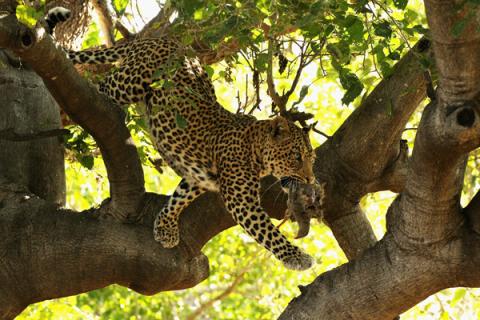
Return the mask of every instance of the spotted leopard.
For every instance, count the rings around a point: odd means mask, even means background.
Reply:
[[[166,248],[175,247],[179,242],[178,218],[183,209],[206,190],[219,191],[226,206],[236,222],[257,242],[270,251],[289,269],[301,271],[311,268],[315,262],[313,258],[289,242],[273,224],[260,205],[259,192],[261,177],[271,174],[278,178],[294,179],[303,183],[314,183],[315,179],[312,169],[314,155],[307,131],[279,116],[271,120],[257,120],[252,117],[240,116],[230,113],[218,103],[212,83],[198,59],[189,57],[182,46],[175,40],[164,38],[147,38],[96,51],[68,52],[69,58],[76,64],[102,64],[122,61],[120,66],[106,77],[99,85],[99,90],[119,105],[144,103],[152,140],[156,148],[166,162],[182,179],[168,203],[158,214],[154,223],[154,238]],[[154,72],[169,65],[173,61],[179,61],[179,67],[171,80],[175,84],[169,91],[163,87],[152,87]],[[65,11],[56,8],[49,11],[47,19],[51,28],[52,22],[48,17],[55,17],[55,21],[64,21]],[[187,122],[186,128],[180,129],[175,120],[180,114]],[[169,80],[166,72],[154,81]]]

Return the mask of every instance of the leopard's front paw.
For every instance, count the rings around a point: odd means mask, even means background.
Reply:
[[[290,270],[301,271],[307,270],[313,267],[315,263],[315,259],[311,256],[307,254],[302,252],[298,252],[296,255],[290,256],[282,260],[282,262],[286,268]]]
[[[171,248],[176,246],[179,242],[180,237],[179,236],[179,230],[177,224],[167,223],[163,223],[156,221],[154,229],[154,237],[156,241],[161,243],[164,248]]]

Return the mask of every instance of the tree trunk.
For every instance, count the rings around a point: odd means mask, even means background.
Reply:
[[[20,135],[24,134],[35,135],[42,132],[61,128],[61,123],[58,106],[36,73],[17,57],[8,50],[0,49],[0,61],[4,67],[0,69],[0,131],[12,129],[15,134]],[[0,172],[12,181],[27,186],[30,192],[45,200],[64,205],[66,188],[62,142],[62,136],[30,141],[12,141],[0,140]]]

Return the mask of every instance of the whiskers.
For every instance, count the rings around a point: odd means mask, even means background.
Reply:
[[[300,181],[294,178],[296,177],[292,176],[285,176],[280,179],[282,187],[287,190],[291,190],[289,189],[295,190],[299,182]]]
[[[280,183],[281,180],[277,180],[277,181],[269,186],[260,196],[261,199],[267,191],[274,186],[279,183]]]

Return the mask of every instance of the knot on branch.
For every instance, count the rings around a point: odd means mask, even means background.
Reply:
[[[464,108],[457,113],[457,120],[458,124],[464,127],[471,128],[475,122],[476,120],[476,113],[474,109],[473,108],[467,107],[468,108]]]
[[[458,106],[447,107],[447,116],[444,128],[445,136],[453,142],[452,145],[459,147],[463,153],[468,152],[478,147],[480,143],[480,118],[477,109],[473,103],[465,103],[464,105]]]
[[[423,38],[419,40],[418,45],[418,53],[421,53],[426,51],[430,48],[431,44],[431,41],[425,38]]]

